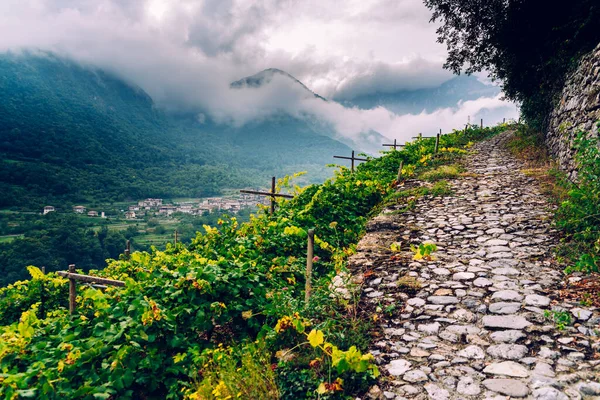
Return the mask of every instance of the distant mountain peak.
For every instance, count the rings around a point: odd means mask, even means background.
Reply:
[[[310,90],[310,89],[299,80],[290,74],[282,70],[275,68],[268,68],[254,75],[246,77],[231,83],[230,87],[235,89],[250,88],[259,88],[270,83],[275,76],[279,75],[284,77],[299,85],[304,89],[315,97],[325,101],[327,101],[326,99]]]

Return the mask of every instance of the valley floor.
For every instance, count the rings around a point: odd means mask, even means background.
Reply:
[[[466,175],[450,182],[454,193],[444,197],[421,197],[413,210],[399,214],[390,206],[370,222],[356,254],[350,260],[351,271],[364,280],[362,304],[385,315],[377,321],[379,335],[370,349],[383,373],[378,384],[365,397],[381,399],[497,399],[520,398],[549,399],[600,399],[600,309],[561,299],[559,292],[566,279],[550,252],[559,240],[551,225],[551,207],[540,193],[535,180],[521,173],[523,165],[504,150],[502,144],[511,133],[506,132],[473,147],[477,152],[465,159]],[[437,246],[434,260],[413,261],[408,245],[433,241]],[[391,243],[400,243],[401,253],[391,253]]]

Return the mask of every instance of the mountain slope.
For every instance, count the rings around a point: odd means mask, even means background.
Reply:
[[[275,125],[283,125],[295,131],[313,131],[330,138],[343,143],[349,147],[360,152],[364,152],[375,154],[381,149],[381,143],[389,140],[376,131],[367,132],[352,138],[339,135],[333,127],[325,123],[306,119],[301,120],[288,115],[280,114],[275,119]],[[300,88],[305,94],[307,98],[314,98],[326,103],[330,102],[323,97],[313,92],[300,81],[293,76],[286,72],[275,68],[271,68],[262,71],[254,75],[243,78],[230,84],[231,89],[244,90],[250,90],[264,88],[272,83],[276,78],[282,78],[281,82],[287,82],[290,88]],[[268,123],[273,123],[272,118]]]
[[[204,125],[191,118],[168,115],[156,108],[151,98],[143,91],[101,70],[89,68],[49,54],[2,54],[0,58],[0,190],[0,207],[13,206],[37,208],[43,205],[93,201],[108,201],[146,197],[204,196],[215,194],[223,187],[242,187],[267,182],[269,176],[307,169],[322,171],[313,181],[325,177],[324,166],[337,151],[350,151],[346,146],[305,126],[298,120],[291,120],[281,126],[268,121],[237,129],[207,121]]]
[[[234,89],[251,88],[258,88],[267,85],[272,81],[274,77],[279,76],[289,79],[295,84],[299,85],[306,90],[306,92],[311,94],[311,95],[324,101],[328,101],[325,98],[313,92],[300,81],[293,76],[286,72],[275,68],[268,68],[254,75],[243,78],[230,84],[230,87]]]
[[[418,114],[424,111],[430,113],[438,109],[456,107],[459,101],[475,100],[481,97],[494,97],[500,93],[500,88],[496,86],[486,85],[473,76],[462,75],[453,78],[436,88],[407,91],[400,91],[392,93],[378,93],[367,95],[363,95],[348,99],[335,99],[345,106],[363,109],[372,109],[381,106],[397,114]]]

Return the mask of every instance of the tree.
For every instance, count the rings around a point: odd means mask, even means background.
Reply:
[[[433,11],[432,22],[442,22],[437,31],[439,43],[445,43],[448,49],[448,56],[444,67],[458,74],[464,70],[467,74],[486,70],[490,72],[493,79],[500,81],[507,98],[521,103],[521,111],[525,119],[539,129],[545,129],[552,109],[561,91],[567,73],[573,69],[582,55],[592,50],[600,41],[600,30],[597,25],[600,18],[600,3],[596,0],[574,0],[567,3],[556,0],[424,0],[426,6]]]

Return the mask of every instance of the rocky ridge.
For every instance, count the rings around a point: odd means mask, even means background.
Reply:
[[[379,383],[371,388],[366,399],[507,399],[511,398],[552,399],[600,399],[600,309],[560,300],[555,292],[564,280],[562,270],[551,257],[551,250],[558,240],[552,227],[550,206],[538,190],[535,180],[520,172],[522,165],[504,150],[502,144],[511,134],[506,132],[474,147],[475,152],[465,159],[466,175],[451,182],[452,196],[419,198],[414,209],[403,213],[396,212],[401,206],[388,206],[368,224],[366,232],[349,264],[355,280],[362,281],[362,304],[383,316],[376,322],[379,334],[370,351],[383,373]],[[436,244],[435,259],[414,261],[408,245],[431,242]],[[551,319],[568,315],[573,322],[560,330]],[[402,251],[394,253],[389,248],[394,242]]]

